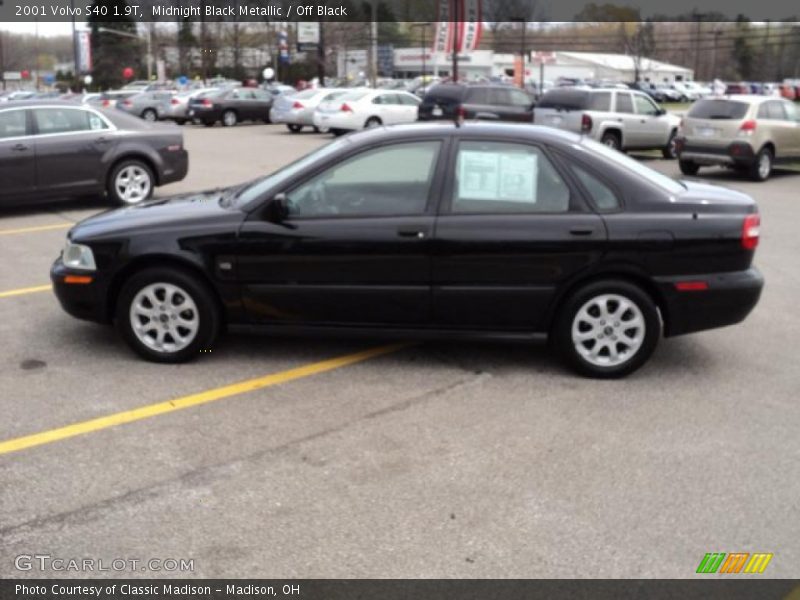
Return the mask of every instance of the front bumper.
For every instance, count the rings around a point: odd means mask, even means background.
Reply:
[[[752,165],[756,161],[756,156],[752,147],[748,142],[736,141],[724,146],[709,146],[682,138],[678,138],[675,143],[679,160],[690,161],[700,165],[713,165],[746,166]]]
[[[111,321],[107,299],[108,288],[110,281],[99,272],[90,272],[73,270],[65,267],[59,257],[52,265],[50,275],[55,294],[65,312],[76,318],[86,320],[103,323],[107,323]],[[91,283],[66,283],[67,276],[88,276],[92,277]]]
[[[687,277],[662,277],[656,278],[666,310],[665,321],[665,337],[673,336],[726,326],[738,323],[745,319],[758,302],[764,285],[764,278],[756,267],[744,271],[698,275]],[[680,291],[676,286],[679,282],[706,283],[707,289]]]

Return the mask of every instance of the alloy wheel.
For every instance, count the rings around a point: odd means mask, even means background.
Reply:
[[[645,339],[646,327],[644,317],[640,308],[631,300],[620,294],[602,294],[590,299],[577,312],[573,320],[571,331],[572,341],[577,352],[591,365],[599,367],[612,367],[620,365],[632,359],[640,349]]]
[[[139,166],[131,165],[122,169],[117,175],[114,184],[119,198],[126,204],[135,204],[145,199],[149,196],[151,190],[152,184],[149,173]]]
[[[140,342],[154,351],[167,354],[177,352],[187,347],[196,338],[199,328],[199,313],[195,302],[189,294],[179,286],[169,283],[153,283],[141,289],[135,296],[130,306],[129,316],[132,331]]]

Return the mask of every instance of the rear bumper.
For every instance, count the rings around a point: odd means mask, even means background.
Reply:
[[[673,336],[721,327],[738,323],[745,319],[758,302],[764,285],[764,278],[756,267],[744,271],[698,275],[687,277],[660,277],[655,279],[666,307],[665,322],[665,337]],[[679,282],[706,283],[707,289],[680,291],[676,286]]]
[[[163,163],[163,167],[158,178],[158,185],[163,185],[183,180],[188,173],[188,152],[183,148],[176,151],[162,153]]]
[[[677,152],[680,160],[690,161],[700,165],[713,165],[748,166],[755,162],[756,156],[752,146],[747,142],[733,142],[725,146],[707,146],[689,141],[684,138],[677,138],[676,143]]]

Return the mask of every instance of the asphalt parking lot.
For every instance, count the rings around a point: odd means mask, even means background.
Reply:
[[[71,224],[103,208],[97,200],[0,211],[0,555],[0,577],[82,576],[86,573],[16,570],[14,558],[27,553],[70,559],[194,559],[192,573],[106,572],[104,576],[294,577],[691,577],[706,552],[769,552],[775,555],[763,577],[795,577],[800,559],[800,309],[799,173],[777,172],[767,184],[750,183],[722,170],[707,170],[701,178],[754,195],[762,213],[762,239],[755,259],[767,281],[760,304],[742,325],[663,341],[649,364],[620,382],[587,380],[571,375],[540,346],[436,342],[387,348],[391,340],[348,341],[229,336],[195,363],[173,366],[151,364],[134,357],[112,329],[78,321],[64,314],[48,288],[48,271]],[[293,135],[277,125],[184,128],[191,164],[187,180],[158,190],[158,196],[237,183],[271,171],[330,139],[313,133]],[[649,165],[677,177],[677,163],[643,156]],[[34,435],[28,448],[12,441]]]

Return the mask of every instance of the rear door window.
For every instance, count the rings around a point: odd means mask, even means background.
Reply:
[[[12,110],[0,112],[0,139],[25,136],[27,134],[26,125],[26,110]]]
[[[65,108],[39,108],[33,110],[37,131],[39,135],[70,133],[76,133],[105,128],[105,123],[95,115],[84,110]]]
[[[615,192],[606,184],[597,177],[586,170],[574,164],[571,167],[576,176],[589,194],[593,202],[598,209],[602,211],[610,211],[619,210],[621,203]]]
[[[607,112],[611,110],[611,92],[598,92],[590,94],[587,109],[595,111],[602,111]]]
[[[624,92],[618,92],[616,96],[616,112],[623,113],[634,113],[633,105],[631,98],[631,94]]]
[[[451,205],[451,212],[455,214],[482,213],[494,214],[499,213],[563,213],[569,210],[570,192],[566,183],[544,153],[537,147],[525,144],[513,143],[468,141],[459,144]]]

